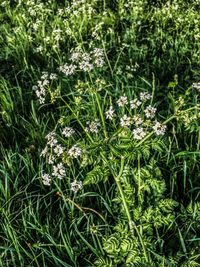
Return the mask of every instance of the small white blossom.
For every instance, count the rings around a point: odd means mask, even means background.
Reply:
[[[42,45],[41,45],[36,48],[36,52],[40,53],[43,52],[44,49]]]
[[[143,123],[143,120],[140,115],[135,115],[133,116],[133,120],[137,126],[138,125],[139,125]]]
[[[51,132],[45,137],[47,140],[47,144],[51,146],[49,147],[53,147],[57,145],[58,141],[56,138],[56,134],[53,130],[53,132]]]
[[[196,83],[193,83],[192,86],[193,88],[199,91],[200,91],[200,82]]]
[[[148,100],[152,98],[152,95],[147,92],[141,92],[140,95],[140,100],[143,101]]]
[[[59,67],[59,70],[67,76],[73,75],[74,74],[76,70],[76,66],[72,64],[64,64],[64,65]]]
[[[67,137],[67,138],[72,136],[75,132],[76,131],[72,128],[70,127],[66,127],[62,130],[62,134],[66,137]]]
[[[68,155],[72,158],[79,158],[77,157],[81,156],[82,152],[81,147],[80,149],[77,145],[73,145],[68,151]]]
[[[48,73],[45,71],[42,72],[41,80],[47,80],[48,78]]]
[[[93,53],[95,57],[103,57],[104,55],[103,49],[99,48],[93,48],[95,49],[91,52]]]
[[[139,99],[135,99],[130,101],[130,105],[131,109],[135,109],[139,107],[141,105],[141,101],[137,100]]]
[[[77,192],[83,188],[83,184],[82,181],[78,181],[75,179],[71,184],[71,190],[76,193]]]
[[[112,120],[114,118],[115,114],[115,109],[114,111],[113,106],[110,106],[108,110],[105,112],[106,118],[107,119]]]
[[[51,73],[49,77],[51,81],[52,80],[56,80],[58,78],[57,74],[53,73]]]
[[[97,58],[97,60],[96,58],[94,62],[97,67],[104,67],[102,66],[106,63],[105,62],[103,58]]]
[[[50,154],[47,159],[49,165],[50,164],[51,165],[55,163],[55,157],[54,156]]]
[[[49,186],[50,186],[51,180],[51,178],[49,174],[43,174],[42,177],[42,181],[44,185]]]
[[[157,135],[164,135],[164,134],[166,130],[166,125],[162,125],[160,122],[156,121],[154,126],[152,127],[156,134]]]
[[[126,96],[122,96],[118,99],[117,103],[119,107],[123,107],[124,105],[128,104],[128,100]]]
[[[131,117],[129,117],[125,114],[120,120],[120,124],[123,128],[125,126],[129,127],[131,125],[132,121],[131,122]]]
[[[53,149],[54,153],[58,156],[61,156],[64,152],[64,148],[59,144],[57,144]]]
[[[65,169],[62,163],[60,163],[58,164],[53,166],[53,171],[52,176],[54,176],[60,179],[62,179],[66,174]]]
[[[79,68],[84,71],[87,72],[91,71],[94,67],[93,64],[88,61],[83,61],[79,63]]]
[[[144,111],[145,114],[147,118],[153,118],[155,115],[157,109],[153,107],[150,105],[149,106],[148,105]]]
[[[79,52],[73,52],[70,57],[70,60],[73,62],[79,62],[79,61],[81,58],[81,53]]]
[[[133,130],[134,139],[140,140],[144,138],[146,135],[146,134],[143,128],[137,128]]]
[[[88,127],[86,127],[86,131],[90,131],[92,133],[98,133],[99,129],[99,128],[101,125],[98,119],[96,119],[96,120],[91,122],[87,122]]]
[[[48,147],[47,146],[41,151],[40,155],[41,157],[45,157],[48,153]]]

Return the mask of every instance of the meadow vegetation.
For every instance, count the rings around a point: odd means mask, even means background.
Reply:
[[[195,267],[200,266],[200,82],[200,0],[176,0],[170,1],[150,0],[59,0],[1,0],[0,6],[0,266],[5,267],[52,267],[132,267]]]

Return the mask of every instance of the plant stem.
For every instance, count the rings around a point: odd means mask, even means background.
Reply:
[[[108,138],[108,137],[106,129],[105,120],[102,110],[98,96],[96,92],[95,91],[95,95],[99,111],[101,119],[103,126],[104,135],[107,140]]]
[[[114,178],[121,196],[123,204],[128,220],[130,229],[133,234],[133,232],[134,228],[138,236],[143,249],[144,254],[147,262],[149,262],[149,260],[145,246],[139,231],[134,221],[132,220],[128,205],[127,204],[123,190],[120,180],[121,177],[124,169],[125,158],[123,157],[121,157],[121,164],[119,173],[116,177],[113,173]]]

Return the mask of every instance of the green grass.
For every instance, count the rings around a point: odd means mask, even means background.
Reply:
[[[96,0],[74,1],[38,1],[7,1],[0,2],[0,267],[24,266],[109,267],[137,266],[158,267],[193,267],[200,266],[200,179],[199,157],[200,153],[200,116],[199,89],[191,85],[200,81],[200,43],[199,14],[200,2],[196,0],[186,1],[133,1],[102,1]],[[160,127],[167,126],[164,135],[155,135],[155,118],[161,123]],[[70,138],[61,132],[66,127],[74,128],[75,132]],[[148,117],[146,108],[150,105],[157,109],[156,114]],[[141,102],[137,108],[131,108],[128,102],[137,98]],[[153,98],[145,100],[140,99],[142,92],[149,92]],[[70,69],[69,64],[76,65],[76,70],[69,75],[64,74]],[[114,116],[110,121],[106,112],[113,106]],[[75,52],[79,52],[78,59],[72,62],[70,57]],[[49,186],[44,184],[44,174],[49,174]],[[55,166],[60,163],[62,167],[59,174]],[[144,121],[137,125],[137,119],[137,115]],[[47,147],[48,151],[43,158],[41,153]],[[50,79],[51,74],[56,74],[57,79]],[[38,85],[47,81],[41,90]],[[138,134],[147,134],[137,140]],[[42,95],[40,103],[36,93]],[[138,128],[143,128],[142,133],[137,133]],[[98,56],[95,48],[101,48]],[[55,142],[55,137],[59,145],[56,149]],[[120,108],[120,101],[126,101]],[[46,136],[53,131],[53,137]]]

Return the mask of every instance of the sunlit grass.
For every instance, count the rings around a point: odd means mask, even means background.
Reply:
[[[163,3],[162,1],[100,1],[94,0],[74,1],[11,1],[5,0],[0,3],[0,189],[0,266],[64,266],[68,267],[97,266],[101,267],[132,266],[185,267],[200,266],[200,244],[199,229],[200,223],[199,180],[200,176],[199,161],[200,132],[199,117],[199,64],[200,56],[199,1],[176,1]],[[149,99],[141,99],[144,92],[150,95]],[[76,51],[78,59],[70,58]],[[43,151],[48,145],[48,152]]]

